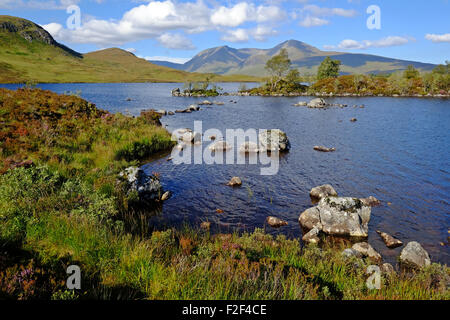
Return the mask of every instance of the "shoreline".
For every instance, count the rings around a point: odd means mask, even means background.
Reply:
[[[375,95],[354,94],[348,93],[337,94],[331,93],[330,94],[324,93],[320,94],[320,93],[311,94],[307,93],[292,93],[286,94],[282,93],[264,94],[255,94],[244,92],[233,92],[229,93],[221,93],[216,96],[200,95],[172,95],[172,97],[180,97],[189,98],[187,97],[201,98],[223,96],[235,96],[246,97],[250,96],[269,97],[318,97],[341,98],[351,97],[374,98],[382,97],[395,98],[450,98],[450,94],[441,94],[413,95],[406,95],[404,94],[400,95],[396,94],[392,95],[383,95],[385,94]]]

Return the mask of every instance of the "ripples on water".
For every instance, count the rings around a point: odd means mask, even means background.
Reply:
[[[164,188],[173,191],[173,197],[164,204],[162,215],[151,221],[160,226],[189,224],[197,226],[202,221],[211,221],[215,231],[227,232],[238,228],[251,231],[256,227],[263,227],[267,215],[273,215],[288,221],[289,225],[278,230],[266,229],[273,234],[282,233],[291,237],[301,237],[301,231],[297,221],[300,213],[312,205],[308,191],[313,187],[329,182],[341,196],[366,197],[372,195],[381,200],[383,205],[372,210],[369,241],[388,261],[394,262],[402,248],[388,250],[376,232],[377,228],[398,237],[405,243],[416,239],[428,250],[433,260],[448,263],[450,259],[449,246],[441,247],[440,242],[446,243],[450,224],[449,212],[450,176],[450,101],[446,99],[396,98],[329,98],[326,102],[349,104],[347,108],[332,108],[320,110],[291,106],[300,100],[308,101],[310,97],[290,98],[237,97],[223,96],[209,99],[225,102],[224,106],[202,107],[202,111],[165,117],[161,121],[171,131],[177,128],[193,128],[194,119],[203,121],[203,129],[216,128],[225,132],[225,128],[260,129],[279,128],[286,132],[292,145],[291,151],[281,157],[279,174],[272,176],[260,176],[259,165],[174,165],[164,159],[143,166],[148,172],[160,172]],[[182,84],[47,84],[40,87],[60,93],[81,90],[81,96],[112,112],[128,112],[136,116],[142,109],[155,108],[175,111],[205,98],[175,98],[170,96],[170,90]],[[240,176],[244,182],[241,188],[231,188],[224,185],[233,176]],[[314,144],[337,148],[335,153],[321,153],[313,150]],[[225,91],[235,91],[239,84],[223,84]],[[354,108],[351,106],[364,104],[365,108]],[[359,120],[354,123],[348,121],[354,117]],[[225,213],[218,214],[215,209],[221,209]],[[229,103],[230,99],[237,100],[237,104]]]

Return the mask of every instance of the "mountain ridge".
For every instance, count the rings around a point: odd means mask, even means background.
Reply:
[[[292,62],[293,67],[299,69],[300,72],[314,74],[318,67],[325,57],[330,56],[331,58],[341,60],[342,64],[341,70],[342,74],[359,73],[391,73],[397,71],[405,70],[408,65],[412,65],[418,69],[426,71],[432,70],[436,65],[428,63],[391,58],[376,55],[356,53],[350,53],[330,51],[323,51],[302,41],[291,39],[283,42],[272,48],[265,49],[253,48],[247,48],[237,49],[227,46],[223,46],[206,49],[200,52],[190,60],[183,64],[171,64],[171,67],[191,72],[209,72],[226,75],[237,74],[244,74],[254,76],[266,76],[267,74],[264,69],[265,64],[270,58],[279,53],[282,48],[286,49]],[[150,61],[159,65],[167,65],[166,61]]]

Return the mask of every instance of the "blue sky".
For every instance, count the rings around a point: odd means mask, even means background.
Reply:
[[[19,16],[33,21],[43,26],[59,41],[80,52],[86,52],[111,47],[119,47],[130,51],[141,57],[163,59],[179,62],[185,61],[204,49],[224,45],[240,48],[247,47],[270,48],[285,40],[296,39],[325,50],[368,53],[409,60],[434,63],[442,63],[450,58],[450,0],[413,1],[399,0],[299,0],[294,1],[272,0],[261,1],[169,0],[165,1],[121,0],[0,0],[0,14]],[[367,22],[369,16],[367,10],[372,4],[380,8],[380,19],[381,29],[368,29]]]

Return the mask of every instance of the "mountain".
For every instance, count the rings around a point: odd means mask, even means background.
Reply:
[[[237,49],[226,46],[217,47],[205,50],[199,53],[186,63],[173,66],[178,69],[193,72],[205,72],[229,75],[234,74],[243,74],[257,76],[267,76],[266,72],[264,68],[265,64],[270,58],[279,53],[281,49],[285,48],[287,50],[293,66],[299,69],[300,72],[305,73],[315,74],[318,67],[325,57],[329,56],[342,62],[341,71],[344,74],[355,73],[389,73],[406,69],[408,65],[412,65],[417,68],[426,71],[433,69],[436,65],[432,64],[388,58],[374,55],[346,53],[327,51],[322,51],[301,41],[293,40],[288,40],[270,49],[259,49],[251,48]],[[152,62],[161,65],[165,65],[166,62],[156,61]]]
[[[220,76],[208,74],[192,73],[151,63],[144,59],[139,58],[127,51],[116,48],[112,48],[84,54],[79,53],[55,41],[51,35],[40,26],[30,21],[16,17],[0,15],[0,83],[15,83],[31,81],[40,82],[172,82],[201,81],[208,77],[214,81],[254,81],[254,77]]]

